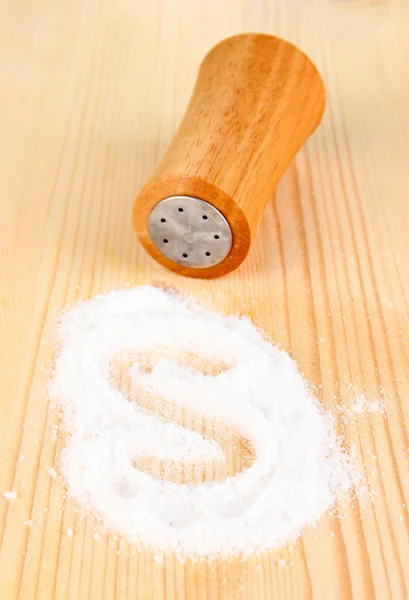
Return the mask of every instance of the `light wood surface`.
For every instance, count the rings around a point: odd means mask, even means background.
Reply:
[[[222,41],[212,48],[202,62],[188,107],[171,145],[148,183],[139,194],[133,207],[133,223],[139,239],[147,251],[163,265],[179,274],[193,277],[210,278],[225,275],[238,267],[246,257],[257,230],[260,218],[272,197],[279,179],[295,154],[322,119],[325,103],[325,91],[322,79],[310,59],[292,44],[276,37],[263,34],[241,34]],[[198,269],[181,265],[164,256],[152,242],[148,229],[149,214],[156,204],[168,196],[184,195],[202,199],[216,207],[227,220],[232,231],[233,243],[230,253],[222,262],[211,267]]]
[[[403,1],[259,0],[171,0],[7,1],[0,8],[0,337],[0,599],[51,599],[231,600],[242,599],[402,600],[409,594],[409,459],[408,422],[409,256],[409,110],[409,4]],[[356,394],[385,399],[386,413],[337,422],[355,451],[372,491],[372,500],[354,502],[322,520],[294,546],[244,562],[234,560],[206,565],[178,564],[171,556],[163,563],[155,563],[148,552],[141,553],[112,535],[95,537],[95,529],[64,496],[61,477],[51,477],[64,441],[55,432],[55,422],[45,391],[55,313],[67,303],[111,288],[154,281],[170,282],[215,308],[248,314],[290,352],[328,410],[352,401]],[[202,57],[218,40],[243,31],[272,32],[302,47],[321,70],[328,89],[328,107],[322,124],[289,167],[263,217],[247,260],[235,273],[209,282],[185,279],[162,268],[141,249],[132,230],[131,213],[134,198],[166,150],[185,111]],[[15,489],[16,500],[5,500],[3,493]]]

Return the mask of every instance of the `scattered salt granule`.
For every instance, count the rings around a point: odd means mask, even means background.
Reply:
[[[349,410],[353,413],[357,414],[368,413],[377,413],[384,414],[386,409],[385,400],[382,398],[369,400],[366,396],[361,394],[356,397],[352,403]]]
[[[13,500],[17,498],[17,493],[14,491],[7,491],[9,492],[4,492],[3,496],[7,499],[9,500]]]
[[[33,520],[26,520],[22,522],[22,523],[30,528],[34,527],[33,526]]]
[[[72,537],[74,532],[73,531],[71,528],[67,528],[67,529],[66,533],[68,537]]]
[[[386,412],[386,402],[383,397],[368,399],[368,397],[363,394],[357,394],[353,399],[351,403],[347,404],[344,403],[337,405],[336,412],[344,422],[353,422],[362,417],[374,414],[384,415]]]
[[[109,530],[122,534],[130,542],[149,547],[159,553],[174,551],[180,556],[211,557],[250,553],[266,548],[275,548],[298,537],[305,526],[313,524],[354,485],[349,459],[341,450],[332,427],[332,421],[313,397],[288,354],[266,341],[265,335],[248,320],[219,314],[156,287],[144,286],[100,295],[71,309],[60,319],[58,331],[61,345],[49,394],[63,409],[63,428],[69,433],[61,462],[69,493],[88,511],[98,516]],[[254,461],[243,471],[216,481],[179,483],[145,473],[136,466],[142,458],[165,459],[191,465],[207,463],[210,467],[225,463],[225,453],[218,441],[182,427],[172,419],[172,408],[167,419],[129,400],[113,382],[110,369],[113,361],[124,353],[134,357],[123,376],[128,377],[130,397],[159,398],[174,408],[186,410],[210,421],[224,423],[252,448]],[[203,361],[226,365],[220,373],[207,373],[186,364],[177,357],[194,354]],[[157,353],[154,364],[146,369],[146,358],[153,352]]]
[[[48,471],[48,473],[52,478],[56,478],[57,476],[57,472],[55,468],[49,468]]]
[[[157,563],[163,563],[164,561],[164,556],[162,555],[158,555],[154,556],[154,561]]]

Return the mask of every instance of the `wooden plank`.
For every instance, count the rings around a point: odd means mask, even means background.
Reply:
[[[407,79],[409,4],[395,1],[267,0],[190,1],[182,0],[95,2],[18,1],[0,3],[0,115],[1,125],[0,158],[0,348],[0,599],[92,598],[206,600],[258,599],[405,599],[409,594],[409,486],[408,395],[409,283],[408,250],[409,90]],[[369,399],[385,398],[386,412],[339,424],[355,451],[374,493],[373,499],[345,506],[338,517],[324,517],[315,529],[307,530],[297,545],[243,563],[236,560],[205,565],[181,564],[169,556],[163,565],[112,536],[100,536],[91,520],[86,522],[63,492],[63,482],[49,473],[64,443],[55,433],[55,419],[46,399],[47,366],[51,359],[55,312],[69,302],[109,289],[154,281],[170,282],[217,309],[248,314],[292,354],[329,411],[363,392]],[[188,280],[165,271],[141,250],[131,229],[132,200],[162,156],[184,112],[201,58],[214,43],[233,33],[252,30],[274,33],[300,45],[318,63],[328,87],[329,103],[324,122],[288,170],[264,215],[249,258],[238,271],[222,279],[205,282]],[[14,489],[17,499],[8,502],[2,493]]]

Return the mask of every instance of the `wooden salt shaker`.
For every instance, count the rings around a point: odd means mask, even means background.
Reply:
[[[149,254],[165,267],[182,275],[201,278],[211,278],[223,275],[237,268],[247,255],[261,216],[285,169],[301,146],[321,121],[325,105],[325,89],[317,69],[305,54],[290,43],[273,36],[258,34],[242,34],[222,41],[209,52],[201,65],[194,90],[183,120],[167,152],[149,181],[136,198],[133,211],[133,225],[140,241]]]

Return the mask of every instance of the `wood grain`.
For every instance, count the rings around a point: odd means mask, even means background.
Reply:
[[[156,4],[131,0],[1,2],[0,29],[1,198],[0,203],[0,600],[31,599],[251,600],[274,599],[406,599],[409,594],[409,525],[408,356],[409,322],[408,211],[409,131],[408,42],[409,4],[396,1],[382,2],[314,0],[226,0],[159,0]],[[46,396],[47,367],[52,357],[55,313],[68,303],[113,288],[156,281],[172,283],[214,308],[248,315],[294,356],[325,407],[333,411],[362,393],[370,399],[385,398],[386,412],[337,423],[356,454],[373,492],[372,500],[352,502],[307,531],[296,545],[246,561],[217,562],[210,565],[180,564],[170,555],[162,564],[113,535],[99,535],[94,523],[83,518],[72,501],[65,498],[61,477],[51,477],[64,441],[55,431],[55,418]],[[328,87],[329,104],[322,125],[287,170],[264,214],[247,260],[235,273],[207,282],[183,278],[160,267],[138,246],[131,224],[132,201],[165,152],[184,113],[202,56],[219,40],[245,30],[273,33],[302,47],[320,69]],[[18,498],[7,502],[2,493],[15,489]]]
[[[181,275],[202,278],[212,278],[227,274],[237,268],[246,257],[257,230],[260,218],[272,197],[279,180],[295,154],[321,121],[325,105],[325,89],[320,75],[310,59],[295,46],[277,37],[263,34],[241,34],[223,40],[210,50],[202,62],[188,107],[168,150],[150,179],[137,196],[133,209],[134,228],[142,245],[162,265]],[[231,251],[223,261],[211,267],[198,269],[181,265],[164,256],[152,241],[148,229],[149,215],[156,204],[169,197],[178,195],[192,196],[208,202],[219,210],[227,220],[231,228],[233,240]]]

